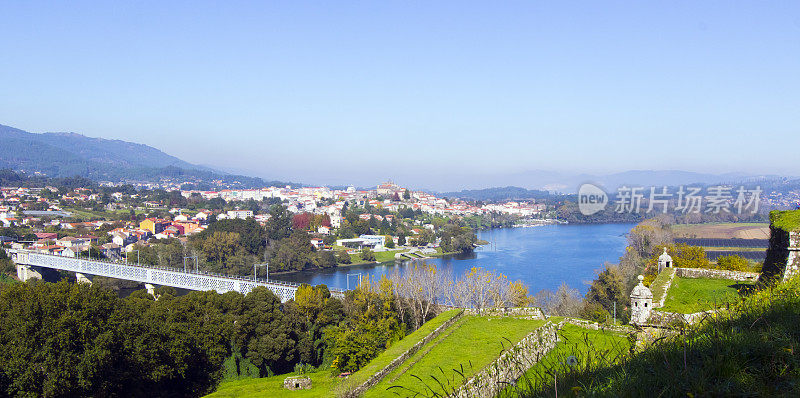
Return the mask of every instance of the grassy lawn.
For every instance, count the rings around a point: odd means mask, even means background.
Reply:
[[[360,265],[362,264],[379,263],[394,261],[395,259],[395,254],[407,251],[404,249],[391,249],[381,252],[373,252],[374,256],[375,254],[376,261],[364,261],[361,257],[360,253],[355,253],[350,255],[351,259],[351,264],[339,264],[339,266]],[[343,249],[334,248],[338,251]]]
[[[695,278],[696,279],[675,277],[670,289],[667,294],[664,307],[660,309],[667,312],[688,313],[693,313],[707,310],[718,307],[727,302],[738,300],[738,293],[735,287],[743,283],[725,279]]]
[[[331,392],[336,385],[342,381],[336,377],[332,377],[331,371],[327,370],[323,370],[318,372],[307,374],[312,379],[312,388],[308,390],[303,390],[291,391],[284,388],[283,383],[284,379],[290,375],[282,375],[264,378],[239,380],[235,381],[221,383],[216,392],[206,396],[210,398],[247,397],[286,397],[319,398],[331,396]]]
[[[72,213],[72,216],[66,219],[78,219],[87,221],[103,219],[113,220],[116,219],[128,219],[130,210],[115,210],[110,212],[105,210],[99,211],[94,211],[83,208],[64,208],[64,211]],[[142,210],[134,210],[137,215],[143,214],[146,212]]]
[[[777,228],[783,229],[785,231],[792,231],[800,229],[800,210],[788,210],[786,211],[774,211],[770,212],[770,220],[773,226]]]
[[[466,316],[451,328],[421,350],[364,395],[366,397],[377,397],[414,396],[416,391],[425,396],[433,396],[450,392],[462,384],[464,380],[479,371],[498,357],[502,349],[518,342],[536,328],[544,324],[542,320],[529,320],[510,317],[497,318]],[[394,388],[387,390],[391,386],[401,386],[406,389]],[[463,377],[457,373],[463,371]]]
[[[334,388],[344,381],[332,376],[332,370],[325,369],[308,375],[312,380],[312,390],[289,391],[283,388],[283,380],[292,374],[287,374],[264,378],[239,380],[221,383],[216,392],[207,396],[215,398],[247,396],[245,397],[273,397],[280,396],[309,398],[335,396]],[[395,358],[447,321],[458,314],[460,310],[450,310],[423,324],[420,328],[393,345],[386,350],[359,371],[350,376],[347,380],[347,384],[353,386],[364,382],[373,374],[387,365]]]
[[[555,348],[524,374],[519,380],[516,387],[510,387],[499,396],[504,397],[511,397],[524,396],[553,382],[552,374],[555,369],[561,374],[567,371],[566,361],[569,356],[575,356],[578,360],[578,366],[594,363],[596,365],[600,361],[607,364],[616,363],[619,358],[629,352],[630,343],[625,334],[616,332],[586,329],[575,325],[565,324],[559,334],[560,339]]]
[[[361,369],[349,377],[354,384],[360,384],[367,380],[369,377],[387,365],[393,360],[440,326],[460,313],[460,310],[449,310],[439,315],[435,318],[425,323],[421,327],[393,345],[391,346]]]

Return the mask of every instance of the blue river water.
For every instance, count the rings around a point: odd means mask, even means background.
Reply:
[[[626,235],[635,224],[567,224],[520,228],[511,228],[480,231],[478,237],[491,243],[478,249],[472,254],[424,260],[435,264],[441,269],[452,269],[454,274],[459,275],[473,267],[492,269],[504,274],[511,280],[521,280],[528,286],[532,295],[542,289],[555,290],[563,282],[585,294],[589,283],[606,262],[618,262],[626,247]],[[356,274],[368,275],[372,278],[379,278],[381,274],[390,274],[397,268],[401,270],[409,265],[409,261],[401,261],[371,265],[362,265],[315,271],[306,271],[275,275],[275,279],[312,284],[325,284],[333,287],[346,288],[354,286],[357,282]]]

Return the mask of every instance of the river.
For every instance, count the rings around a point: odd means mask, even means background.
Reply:
[[[568,224],[564,225],[552,225],[524,228],[511,228],[480,231],[477,238],[488,241],[490,245],[480,247],[472,254],[424,260],[443,268],[449,268],[456,274],[461,274],[473,267],[481,267],[495,270],[508,276],[509,280],[521,280],[528,285],[532,295],[542,289],[556,290],[563,281],[585,294],[589,283],[606,261],[617,263],[626,246],[626,235],[635,224]],[[276,275],[275,279],[315,285],[320,284],[342,288],[348,288],[348,274],[368,275],[372,278],[379,278],[381,274],[390,274],[397,268],[401,269],[411,262],[398,262],[340,267],[334,269],[298,272]],[[351,276],[349,282],[351,289],[356,283],[356,277]]]

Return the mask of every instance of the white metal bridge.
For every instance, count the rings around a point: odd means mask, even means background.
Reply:
[[[132,264],[91,259],[67,257],[41,253],[29,250],[15,249],[9,249],[9,254],[18,267],[18,274],[22,280],[28,279],[31,266],[75,272],[79,279],[87,275],[94,275],[134,281],[145,283],[151,291],[153,286],[160,285],[199,291],[215,291],[219,293],[234,291],[244,294],[248,293],[258,286],[265,286],[271,290],[284,302],[294,298],[297,289],[300,285],[291,283],[272,280],[261,280],[250,278],[219,275],[211,273],[186,271],[172,268]],[[343,298],[343,290],[330,288],[332,296]]]

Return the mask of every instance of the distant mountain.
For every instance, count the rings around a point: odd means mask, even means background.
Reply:
[[[42,172],[54,177],[60,177],[77,175],[86,176],[105,173],[109,168],[161,168],[169,166],[190,169],[202,169],[147,145],[122,141],[88,137],[74,133],[52,133],[36,134],[0,124],[0,140],[3,144],[0,148],[0,167]]]
[[[286,184],[278,181],[266,182],[259,178],[236,175],[217,171],[208,167],[191,164],[147,145],[123,141],[88,137],[74,133],[50,133],[36,134],[0,124],[0,169],[8,168],[30,174],[41,173],[49,177],[68,177],[79,176],[98,181],[154,181],[163,178],[174,178],[190,180],[205,186],[213,179],[233,183],[238,186],[249,187]]]

